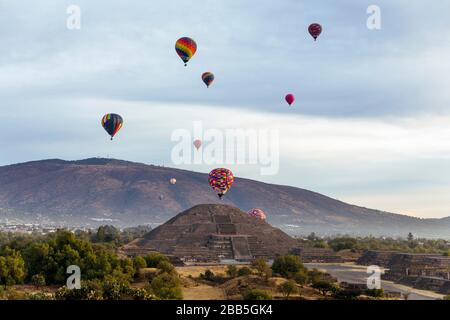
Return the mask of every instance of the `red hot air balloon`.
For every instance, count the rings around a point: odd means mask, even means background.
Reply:
[[[314,39],[316,41],[318,37],[321,33],[322,31],[322,27],[321,25],[317,23],[314,23],[310,25],[308,29],[309,32]]]
[[[289,105],[290,107],[295,101],[295,96],[292,94],[287,94],[285,98],[286,101]]]
[[[193,142],[194,145],[197,150],[201,147],[202,143],[202,141],[198,139]]]

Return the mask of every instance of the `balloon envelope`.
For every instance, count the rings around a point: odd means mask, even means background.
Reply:
[[[263,220],[266,220],[266,215],[263,210],[256,208],[250,209],[247,213],[249,216]]]
[[[188,37],[182,37],[176,41],[175,48],[176,51],[179,57],[182,59],[186,66],[188,61],[190,60],[195,53],[197,49],[197,47],[196,42],[192,39]]]
[[[170,184],[175,185],[177,181],[175,178],[171,178],[170,180]]]
[[[292,94],[287,94],[285,98],[286,102],[291,106],[294,102],[295,100],[295,96]]]
[[[211,85],[214,80],[214,74],[210,72],[206,72],[202,74],[202,79],[203,81],[206,85],[208,87]]]
[[[117,114],[111,113],[107,114],[102,117],[101,123],[106,132],[111,136],[111,141],[113,138],[122,127],[123,123],[123,120],[121,116]]]
[[[321,25],[317,23],[314,23],[309,26],[308,30],[311,36],[316,40],[321,33],[322,31],[322,27]]]
[[[194,145],[197,150],[201,147],[202,143],[202,141],[198,139],[193,142]]]
[[[231,187],[234,181],[234,177],[232,172],[228,169],[224,168],[219,168],[212,170],[209,174],[209,184],[218,194],[219,198],[223,198],[222,197]]]

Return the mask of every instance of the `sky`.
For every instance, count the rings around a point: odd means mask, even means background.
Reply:
[[[195,121],[201,121],[206,129],[242,128],[255,130],[270,129],[279,132],[279,171],[272,175],[261,175],[260,165],[244,164],[228,164],[236,176],[308,189],[357,205],[426,218],[450,216],[450,58],[450,3],[442,1],[429,5],[423,1],[348,1],[251,0],[141,1],[49,1],[0,0],[0,120],[0,165],[50,158],[77,159],[92,157],[110,157],[206,172],[213,168],[207,164],[174,164],[170,154],[176,143],[170,139],[175,129],[191,130]],[[173,49],[175,41],[182,36],[192,37],[198,44],[198,51],[185,68]],[[124,126],[112,144],[100,125],[101,116],[110,112],[120,113],[124,119]],[[366,26],[368,5],[378,5],[381,11],[381,30],[371,30]],[[78,5],[81,10],[80,30],[67,29],[68,5]],[[320,22],[324,31],[315,43],[306,28],[313,22]],[[207,90],[199,77],[205,70],[214,72],[216,80]],[[283,101],[286,93],[294,93],[297,101],[292,108]]]

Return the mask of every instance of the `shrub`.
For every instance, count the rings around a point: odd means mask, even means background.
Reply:
[[[243,294],[243,299],[246,300],[272,300],[272,296],[271,296],[265,291],[258,289],[250,289]]]
[[[304,269],[304,267],[299,257],[297,256],[291,255],[287,255],[285,256],[281,256],[276,258],[272,265],[272,269],[274,273],[278,274],[286,278],[291,278],[300,271]]]
[[[166,262],[170,262],[168,258],[164,255],[159,253],[151,253],[144,256],[145,262],[146,260],[147,267],[152,268],[157,268],[160,262],[164,261]]]
[[[252,274],[252,272],[250,268],[246,267],[241,267],[243,268],[239,268],[238,272],[238,276],[240,277],[243,276],[247,276],[251,274]]]

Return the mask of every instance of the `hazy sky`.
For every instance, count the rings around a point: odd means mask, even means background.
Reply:
[[[194,121],[202,120],[206,128],[224,128],[277,129],[280,133],[280,169],[277,175],[261,177],[258,165],[229,165],[237,176],[310,189],[358,205],[423,217],[450,216],[450,18],[450,3],[442,1],[429,5],[424,1],[298,1],[197,0],[193,1],[49,1],[1,0],[0,5],[0,120],[0,165],[47,158],[78,159],[96,156],[117,158],[171,166],[172,132],[179,128],[191,129]],[[174,51],[174,43],[180,36],[190,36],[197,41],[198,51],[186,69]],[[126,124],[112,144],[100,125],[100,117],[107,112],[121,113]],[[71,3],[81,7],[81,30],[70,30],[66,28],[67,8]],[[366,8],[373,3],[381,8],[381,30],[368,30]],[[310,22],[320,22],[325,30],[315,43],[306,31]],[[211,89],[206,89],[199,77],[205,70],[214,72],[217,78]],[[282,99],[290,91],[298,97],[294,108],[288,108]],[[212,168],[207,165],[183,165],[186,169],[207,172]]]

